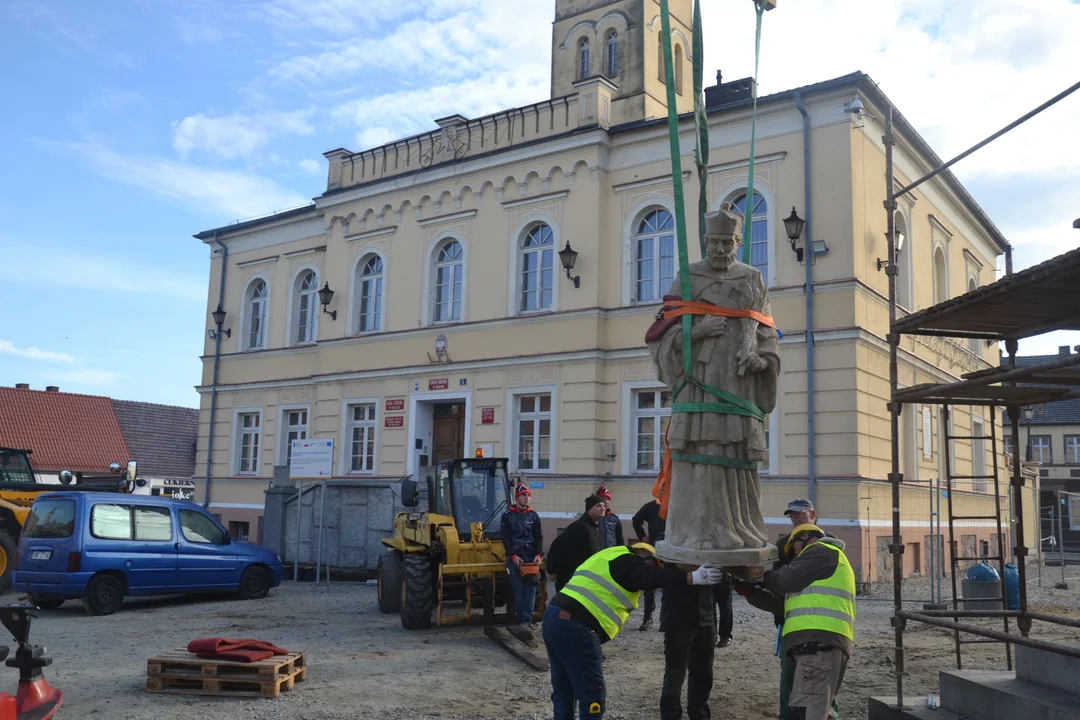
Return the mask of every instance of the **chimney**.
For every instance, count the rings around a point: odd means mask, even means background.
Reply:
[[[31,386],[27,383],[18,383],[15,385],[15,389],[24,390],[29,390]]]
[[[46,386],[45,391],[48,392],[55,393],[59,393],[60,389],[59,386],[55,386],[51,385],[50,386]]]
[[[1064,345],[1066,346],[1059,346],[1058,354],[1061,356],[1067,356],[1071,354],[1071,350],[1070,346]]]

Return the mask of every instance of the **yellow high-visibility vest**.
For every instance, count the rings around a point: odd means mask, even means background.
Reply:
[[[783,636],[799,631],[818,630],[839,634],[853,641],[855,616],[855,583],[854,572],[842,550],[826,542],[817,542],[816,546],[825,547],[838,554],[838,566],[830,577],[816,581],[800,592],[786,595],[784,607],[785,613],[783,627]],[[806,551],[809,545],[799,553]]]
[[[561,592],[577,601],[596,619],[609,639],[613,639],[625,624],[631,611],[638,607],[640,593],[628,591],[617,584],[610,574],[610,562],[617,558],[632,552],[625,546],[615,546],[601,551],[593,555],[579,567]]]

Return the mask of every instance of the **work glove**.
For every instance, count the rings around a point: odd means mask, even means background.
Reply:
[[[704,564],[692,573],[692,581],[693,585],[714,585],[721,582],[724,574],[722,570],[709,564]]]

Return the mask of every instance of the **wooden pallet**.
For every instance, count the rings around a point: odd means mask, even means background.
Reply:
[[[306,658],[304,652],[296,652],[253,663],[244,663],[202,659],[184,650],[177,650],[149,659],[147,669],[147,690],[151,692],[181,694],[200,694],[231,697],[278,697],[281,692],[292,689],[295,683],[306,680]]]
[[[527,664],[535,670],[546,671],[550,668],[549,661],[546,653],[529,647],[503,629],[495,626],[486,626],[484,630],[485,635],[499,644],[513,655]]]

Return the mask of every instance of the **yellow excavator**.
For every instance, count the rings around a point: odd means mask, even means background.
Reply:
[[[546,665],[546,658],[533,657],[523,646],[519,648],[495,625],[507,622],[514,612],[506,563],[506,554],[500,535],[500,519],[511,503],[511,485],[506,458],[485,458],[478,452],[478,457],[444,461],[435,466],[435,472],[426,478],[427,510],[420,510],[421,488],[414,479],[401,481],[402,504],[411,510],[396,514],[394,537],[381,540],[387,548],[377,564],[378,606],[383,613],[399,612],[404,629],[421,629],[431,626],[433,613],[436,625],[485,624],[485,633],[532,666]],[[539,584],[533,618],[539,621],[547,604],[546,579],[542,568],[534,580]],[[506,607],[506,611],[496,615],[496,609]]]

